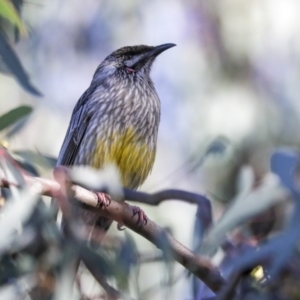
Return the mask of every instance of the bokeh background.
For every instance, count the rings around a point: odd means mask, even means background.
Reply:
[[[152,174],[141,189],[148,192],[169,188],[178,188],[207,194],[216,203],[226,204],[235,195],[238,175],[242,166],[251,165],[258,181],[268,171],[270,154],[276,146],[300,146],[299,126],[300,118],[300,35],[299,26],[300,4],[299,0],[271,0],[259,1],[217,0],[203,1],[181,0],[164,1],[110,0],[34,0],[25,4],[21,14],[29,29],[29,37],[21,39],[15,48],[34,85],[42,92],[43,97],[37,98],[25,92],[12,77],[0,74],[0,114],[22,104],[31,104],[35,109],[30,120],[22,130],[8,141],[10,149],[28,149],[57,157],[65,134],[73,107],[90,82],[97,65],[111,52],[123,46],[139,44],[156,45],[173,42],[178,46],[165,52],[156,60],[152,72],[152,77],[162,103],[162,113],[156,161]],[[191,249],[193,242],[193,230],[196,207],[179,201],[171,201],[156,207],[142,206],[148,216],[162,226],[169,227],[177,239]],[[162,282],[164,266],[159,263],[142,266],[139,282],[142,290]],[[168,299],[192,299],[189,279],[182,276],[171,290]],[[216,138],[226,142],[226,151],[203,157],[207,148]],[[154,246],[132,233],[142,251],[155,251]],[[152,295],[150,299],[161,299],[165,296],[163,288]],[[176,263],[174,277],[183,271]],[[113,227],[109,234],[123,236]],[[87,288],[92,289],[93,285],[88,281]],[[221,205],[215,204],[217,214]]]

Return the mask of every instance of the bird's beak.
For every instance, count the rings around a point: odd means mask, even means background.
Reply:
[[[154,47],[155,48],[148,53],[145,53],[149,55],[148,57],[155,57],[157,56],[166,50],[177,45],[174,44],[172,43],[166,43],[168,44],[164,44]]]
[[[136,55],[126,62],[126,66],[130,68],[134,68],[137,65],[143,62],[146,62],[148,59],[153,58],[154,58],[166,50],[177,45],[173,44],[174,43],[166,43],[168,44],[163,44],[155,47],[148,51],[148,52],[138,55]]]

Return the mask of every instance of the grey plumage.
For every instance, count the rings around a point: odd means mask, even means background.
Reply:
[[[110,55],[99,65],[94,75],[90,86],[81,97],[74,108],[67,133],[60,152],[57,164],[66,166],[79,165],[86,165],[101,169],[105,163],[114,163],[119,168],[123,183],[128,188],[136,189],[145,180],[152,168],[156,151],[157,135],[160,118],[160,102],[150,76],[151,67],[155,57],[168,48],[175,46],[174,44],[165,44],[157,47],[144,46],[144,45],[121,48]],[[101,225],[102,217],[97,223]],[[105,228],[108,226],[105,218]]]

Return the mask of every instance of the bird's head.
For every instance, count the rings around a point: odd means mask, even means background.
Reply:
[[[115,51],[105,58],[103,62],[99,66],[95,73],[94,78],[100,80],[104,77],[111,75],[118,74],[127,74],[128,76],[143,75],[149,75],[152,64],[156,57],[164,51],[170,48],[175,46],[175,44],[169,43],[156,46],[148,46],[144,45],[132,46],[127,46],[119,49]]]

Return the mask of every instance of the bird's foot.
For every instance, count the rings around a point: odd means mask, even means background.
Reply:
[[[138,216],[137,225],[141,227],[141,226],[145,226],[147,224],[148,220],[148,218],[142,209],[136,206],[134,206],[132,207],[133,211],[133,215],[132,218],[136,216],[136,215]]]
[[[110,205],[111,201],[111,197],[107,194],[100,192],[93,192],[95,193],[97,197],[97,202],[98,200],[96,208],[106,208]]]
[[[138,218],[137,221],[137,225],[141,227],[146,225],[148,221],[148,217],[146,215],[143,210],[136,206],[132,206],[132,209],[133,213],[132,218],[134,218],[137,214]],[[118,230],[121,231],[125,230],[124,224],[120,222],[118,222],[117,227]]]
[[[125,230],[125,227],[122,226],[125,224],[123,224],[119,222],[118,224],[117,222],[117,228],[120,232],[121,231]]]

